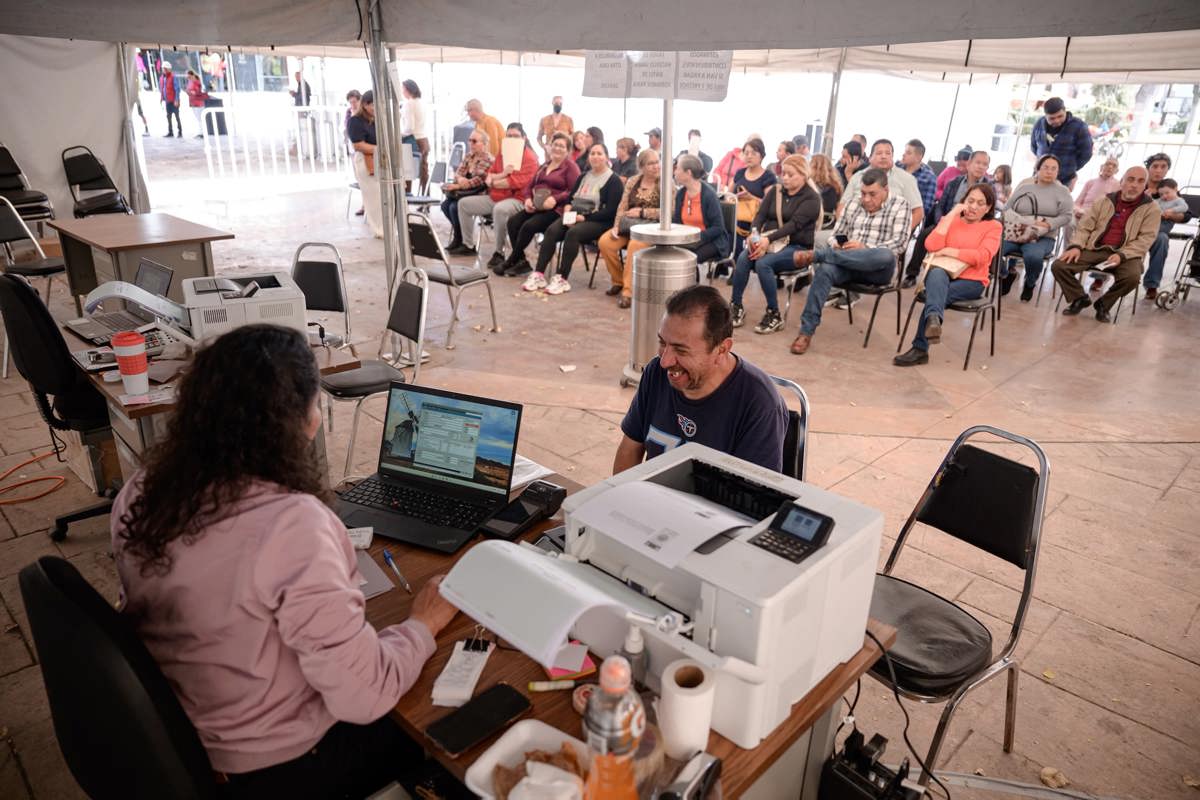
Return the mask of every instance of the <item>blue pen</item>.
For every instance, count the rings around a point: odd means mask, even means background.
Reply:
[[[383,555],[386,562],[395,574],[399,580],[401,585],[408,593],[412,594],[412,589],[409,583],[398,568],[390,552],[384,549]]]

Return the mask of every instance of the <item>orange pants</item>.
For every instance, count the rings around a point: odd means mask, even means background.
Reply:
[[[606,265],[614,286],[618,285],[622,286],[622,295],[626,297],[632,297],[632,260],[635,253],[649,246],[645,243],[638,241],[633,241],[626,237],[613,238],[610,231],[606,231],[599,239],[599,251]],[[621,249],[625,249],[625,255],[622,261]]]

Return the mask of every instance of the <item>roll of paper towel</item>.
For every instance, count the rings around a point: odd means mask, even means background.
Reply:
[[[685,760],[706,749],[711,723],[716,685],[715,677],[709,669],[691,659],[681,659],[670,663],[662,672],[662,689],[658,707],[658,721],[667,754],[672,760]]]

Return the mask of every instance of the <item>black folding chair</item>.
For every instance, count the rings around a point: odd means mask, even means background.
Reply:
[[[218,799],[220,795],[205,748],[165,677],[128,622],[63,558],[46,556],[20,570],[19,584],[48,698],[56,739],[72,776],[87,795],[98,800],[169,798]]]
[[[892,671],[883,657],[872,666],[870,674],[905,697],[924,703],[946,702],[924,763],[932,771],[952,718],[966,694],[1004,672],[1008,677],[1003,750],[1011,753],[1014,738],[1019,669],[1019,661],[1014,655],[1032,597],[1049,477],[1048,460],[1037,442],[990,426],[975,426],[963,432],[954,442],[898,536],[881,574],[876,576],[870,616],[897,629],[897,640],[889,652]],[[918,521],[1023,569],[1023,586],[1006,644],[995,655],[989,628],[956,603],[892,574],[910,532]],[[966,442],[979,434],[990,434],[1028,449],[1037,461],[1036,469]],[[931,775],[923,771],[920,782],[927,785]]]
[[[459,308],[462,292],[476,286],[482,286],[486,289],[491,310],[493,332],[500,332],[492,290],[489,279],[490,271],[476,263],[469,266],[451,265],[447,255],[427,215],[417,212],[409,212],[408,217],[409,241],[413,256],[423,258],[435,263],[426,267],[429,282],[446,286],[451,308],[451,318],[447,332],[446,349],[454,349],[453,338],[459,318]]]
[[[132,210],[118,189],[101,160],[95,156],[88,147],[81,145],[66,148],[61,155],[65,176],[74,200],[74,217],[81,218],[97,214],[114,213],[132,214]]]
[[[306,242],[298,247],[293,258],[291,275],[305,296],[307,310],[341,313],[343,318],[344,335],[340,337],[335,335],[326,335],[326,340],[332,347],[347,347],[353,352],[354,348],[351,338],[351,320],[342,259],[336,246],[328,243]],[[332,252],[332,260],[318,260],[301,258],[306,250],[318,250],[323,248]]]
[[[805,480],[807,461],[807,432],[810,414],[808,397],[802,387],[797,383],[786,378],[770,375],[770,379],[777,386],[796,397],[800,406],[800,411],[788,408],[788,423],[784,441],[783,454],[783,474],[798,480]]]
[[[48,196],[44,193],[31,188],[25,175],[8,148],[0,142],[0,197],[6,200],[15,208],[22,219],[31,222],[38,222],[40,236],[43,232],[44,220],[54,218],[53,206]]]
[[[61,258],[48,258],[38,242],[13,204],[6,197],[0,197],[0,242],[9,260],[1,269],[5,274],[18,275],[30,280],[37,278],[45,278],[45,304],[49,306],[52,281],[56,275],[65,274],[65,261]],[[12,248],[12,244],[28,240],[37,256],[17,263]],[[9,371],[9,339],[6,331],[4,344],[3,365],[0,369],[0,376],[7,379]]]
[[[723,224],[730,241],[730,247],[728,252],[719,256],[719,258],[706,262],[706,274],[710,282],[714,275],[716,267],[720,262],[733,257],[736,222],[737,203],[720,202]]]
[[[898,266],[893,272],[892,280],[887,285],[879,285],[857,282],[850,282],[833,287],[844,291],[849,324],[853,326],[853,301],[850,293],[875,297],[872,312],[863,342],[863,347],[867,348],[881,300],[885,295],[895,293],[897,305],[896,330],[900,334],[901,298],[901,283],[903,270]]]
[[[998,252],[989,267],[989,283],[981,297],[974,300],[959,301],[947,304],[946,310],[974,314],[968,347],[964,361],[963,371],[968,367],[977,328],[981,331],[988,311],[991,315],[990,355],[994,356],[995,347],[996,311],[996,302],[999,295],[999,272],[1001,257]],[[923,288],[914,294],[897,347],[898,354],[906,340],[907,332],[915,306],[918,302],[925,304],[925,293]]]

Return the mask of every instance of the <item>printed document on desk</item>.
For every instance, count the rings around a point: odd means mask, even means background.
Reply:
[[[548,669],[555,663],[562,649],[568,645],[568,633],[579,618],[593,609],[612,608],[616,618],[622,618],[627,609],[655,618],[669,610],[587,565],[553,557],[536,548],[490,539],[471,548],[456,564],[440,585],[440,594],[466,614]]]

